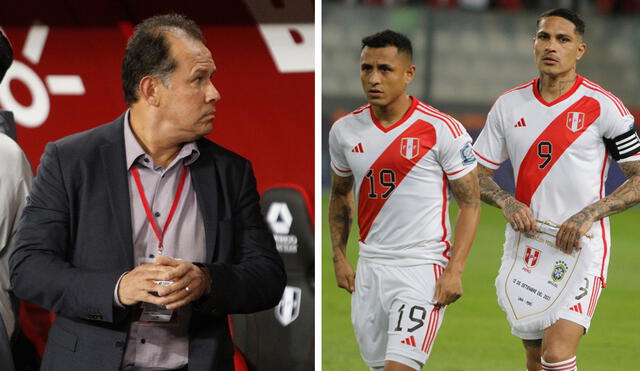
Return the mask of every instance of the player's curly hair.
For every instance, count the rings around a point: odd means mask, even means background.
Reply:
[[[398,49],[398,53],[407,53],[411,59],[412,57],[412,45],[410,40],[403,34],[388,29],[383,31],[367,36],[362,39],[361,51],[364,47],[375,48],[381,48],[389,46],[394,46]]]
[[[130,106],[138,100],[138,95],[137,91],[139,83],[145,76],[153,76],[159,78],[163,85],[168,86],[170,74],[177,68],[177,61],[171,56],[170,47],[166,37],[168,32],[184,32],[187,36],[205,43],[202,32],[194,21],[178,14],[166,14],[151,17],[138,24],[128,42],[122,62],[122,83],[126,104]]]
[[[575,32],[584,37],[585,29],[585,23],[581,17],[577,13],[572,10],[564,8],[557,8],[555,9],[551,9],[544,12],[539,16],[536,23],[536,27],[539,27],[541,21],[545,18],[554,16],[563,18],[573,23],[575,27]]]

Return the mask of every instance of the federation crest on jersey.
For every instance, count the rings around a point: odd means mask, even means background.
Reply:
[[[276,319],[285,327],[295,321],[298,318],[300,311],[302,289],[294,286],[286,286],[281,299],[278,305],[274,309]]]
[[[401,138],[401,145],[400,152],[403,157],[409,160],[413,159],[419,155],[420,148],[419,143],[420,139],[418,138],[408,137],[410,138]]]
[[[555,265],[554,265],[551,277],[554,282],[558,282],[562,280],[565,274],[568,270],[568,268],[567,264],[563,261],[556,261]]]
[[[540,256],[541,252],[541,251],[531,247],[527,246],[527,247],[524,259],[525,263],[528,267],[532,268],[536,266]]]
[[[580,130],[584,127],[585,115],[583,112],[569,112],[567,115],[567,119],[566,124],[567,128],[573,132],[576,132]]]

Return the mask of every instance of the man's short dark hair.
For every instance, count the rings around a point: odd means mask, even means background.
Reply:
[[[177,68],[177,61],[172,57],[169,43],[167,39],[167,33],[183,32],[188,36],[204,43],[203,34],[195,22],[180,14],[165,14],[151,17],[138,24],[128,42],[122,64],[122,83],[126,103],[130,106],[138,100],[137,89],[140,81],[146,76],[154,76],[160,79],[166,87],[169,83],[169,76]]]
[[[10,66],[13,60],[13,53],[12,48],[8,39],[0,30],[0,82],[1,82]]]
[[[575,27],[575,32],[584,37],[585,29],[585,23],[581,17],[577,13],[572,10],[563,8],[557,8],[555,9],[551,9],[544,12],[539,16],[536,23],[536,27],[538,27],[543,19],[549,17],[560,17],[565,19],[573,23]]]
[[[362,41],[361,51],[364,47],[375,48],[381,48],[389,46],[394,46],[398,49],[398,53],[407,53],[411,60],[412,56],[412,45],[410,40],[404,35],[400,33],[388,29],[363,38]]]

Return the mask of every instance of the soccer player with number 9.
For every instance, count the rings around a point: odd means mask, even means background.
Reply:
[[[576,277],[582,284],[579,290],[563,294],[573,296],[566,308],[560,308],[557,320],[548,327],[525,332],[512,328],[512,333],[523,340],[527,355],[528,371],[549,370],[577,371],[576,352],[580,339],[588,330],[601,290],[605,285],[611,246],[608,216],[623,211],[640,201],[640,142],[635,131],[633,117],[617,97],[577,73],[576,66],[588,48],[583,40],[585,23],[575,12],[565,9],[552,9],[539,16],[533,44],[533,50],[540,77],[505,92],[498,98],[488,115],[485,126],[473,147],[477,156],[482,200],[501,209],[508,222],[501,272],[514,256],[514,242],[519,233],[535,233],[536,219],[561,224],[555,239],[556,247],[568,255],[580,248],[585,235],[591,235],[585,277]],[[516,182],[515,197],[501,189],[492,179],[493,172],[507,159],[511,161]],[[606,198],[604,186],[611,158],[617,161],[622,171],[629,180]],[[524,258],[531,272],[542,269],[554,281],[563,280],[566,264],[559,260],[555,266],[542,267],[528,253]]]

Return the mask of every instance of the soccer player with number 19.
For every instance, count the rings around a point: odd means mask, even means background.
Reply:
[[[498,98],[488,115],[485,127],[474,145],[479,164],[479,175],[482,200],[501,209],[508,222],[503,264],[514,257],[514,235],[536,231],[536,220],[551,221],[561,224],[555,240],[556,248],[567,254],[577,255],[585,235],[593,237],[587,246],[586,277],[575,277],[585,282],[578,292],[563,293],[570,296],[567,308],[559,308],[557,320],[547,327],[524,333],[512,328],[512,333],[523,340],[528,371],[549,370],[577,371],[576,352],[580,339],[588,330],[601,290],[605,285],[611,247],[608,216],[622,211],[640,202],[640,142],[635,131],[633,117],[618,98],[601,87],[576,73],[577,61],[582,58],[587,48],[583,40],[585,28],[583,20],[574,12],[566,9],[554,9],[545,12],[538,18],[533,50],[540,77],[508,91]],[[502,190],[492,179],[493,172],[508,158],[512,163],[516,182],[515,197]],[[604,196],[604,185],[611,158],[615,159],[628,180],[610,195]],[[565,269],[562,263],[548,270],[554,280],[562,279]],[[523,258],[534,271],[539,256]]]
[[[369,103],[335,122],[329,134],[332,175],[329,215],[334,267],[338,285],[352,294],[352,321],[363,360],[373,370],[418,370],[422,368],[430,353],[447,305],[458,299],[462,294],[461,277],[479,220],[479,188],[470,138],[461,123],[408,95],[405,89],[415,76],[411,43],[404,35],[387,30],[363,39],[360,61],[361,82]],[[357,274],[346,258],[346,247],[356,202],[360,232]],[[450,242],[451,232],[448,209],[451,192],[456,200],[460,210],[454,234],[454,246]]]

